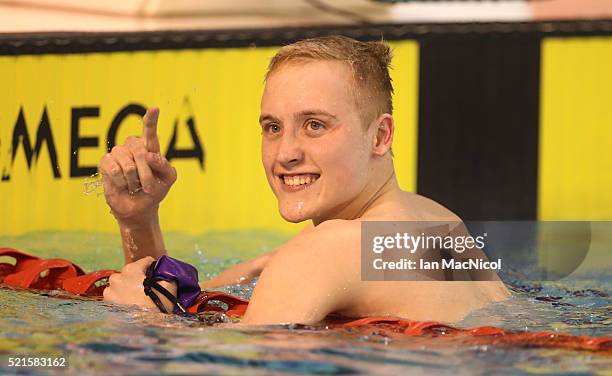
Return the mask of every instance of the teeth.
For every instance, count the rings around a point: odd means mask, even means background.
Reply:
[[[304,174],[306,175],[292,176],[285,176],[283,177],[284,183],[290,186],[295,186],[309,184],[317,180],[318,176],[309,174]]]

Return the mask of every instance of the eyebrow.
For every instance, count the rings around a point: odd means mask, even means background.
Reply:
[[[261,124],[265,121],[273,121],[278,123],[282,122],[280,120],[272,115],[266,114],[261,114],[259,118],[259,123]]]
[[[310,116],[324,116],[332,119],[337,120],[336,116],[323,110],[320,110],[317,109],[313,110],[309,110],[301,111],[293,116],[297,119]]]
[[[294,119],[298,119],[310,116],[324,116],[332,119],[337,120],[336,116],[323,110],[304,110],[294,115]],[[266,121],[273,121],[279,123],[281,123],[280,119],[272,115],[268,114],[261,114],[259,118],[259,122],[260,124]]]

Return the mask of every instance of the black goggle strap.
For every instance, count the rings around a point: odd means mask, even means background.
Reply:
[[[164,305],[161,301],[159,297],[153,290],[153,289],[159,292],[172,302],[174,306],[178,307],[183,313],[186,313],[186,309],[182,306],[178,300],[173,294],[163,287],[156,281],[150,277],[145,277],[144,282],[143,280],[144,291],[147,296],[149,296],[162,313],[168,313]]]

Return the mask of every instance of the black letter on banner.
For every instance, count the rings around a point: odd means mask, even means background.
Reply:
[[[193,149],[176,149],[176,144],[178,123],[178,119],[175,121],[173,133],[166,155],[168,161],[179,158],[196,158],[199,162],[200,167],[204,170],[204,152],[199,139],[195,126],[195,122],[193,116],[191,116],[187,119],[187,123],[194,146]]]
[[[98,146],[98,137],[79,137],[79,131],[80,119],[86,117],[99,117],[99,107],[84,107],[80,108],[72,108],[71,125],[71,134],[70,177],[84,177],[92,175],[97,172],[97,166],[78,166],[78,153],[80,148],[85,147],[94,147]]]
[[[10,180],[10,170],[12,170],[19,144],[23,146],[24,152],[29,170],[32,165],[32,158],[36,162],[38,161],[43,141],[46,142],[47,147],[53,172],[54,178],[60,178],[61,176],[57,160],[57,154],[53,138],[49,119],[46,106],[44,106],[43,113],[37,130],[35,148],[33,150],[27,129],[27,126],[22,106],[20,109],[17,120],[13,131],[11,164],[8,171],[3,171],[2,181]]]
[[[140,116],[141,118],[145,116],[146,111],[145,107],[139,104],[132,104],[127,105],[120,110],[114,118],[108,131],[107,136],[107,151],[110,151],[116,144],[116,137],[119,127],[125,118],[132,114]]]

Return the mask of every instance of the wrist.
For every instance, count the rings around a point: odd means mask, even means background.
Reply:
[[[174,282],[161,281],[157,282],[164,288],[169,291],[172,295],[176,297],[178,288],[176,283]],[[167,312],[173,312],[174,306],[174,304],[167,298],[162,294],[158,293],[155,294],[160,298],[160,299],[166,309]]]
[[[187,313],[187,309],[195,302],[200,293],[200,288],[198,284],[198,276],[197,269],[191,265],[167,256],[161,256],[158,260],[150,264],[145,273],[145,277],[143,283],[145,295],[149,296],[162,313]],[[167,300],[161,300],[163,296]]]
[[[134,262],[144,257],[149,256],[156,258],[166,254],[163,238],[157,215],[153,217],[145,218],[141,218],[137,220],[119,222],[119,226],[120,230],[126,263]]]
[[[120,216],[114,213],[113,213],[116,219],[118,224],[121,229],[136,230],[147,229],[153,226],[158,226],[159,222],[158,211],[158,205],[153,208],[143,213],[139,213],[138,215],[132,215]]]

